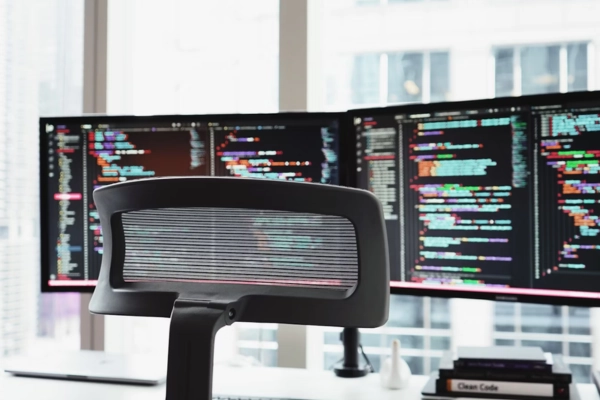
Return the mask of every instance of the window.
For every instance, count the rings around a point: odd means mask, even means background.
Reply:
[[[570,44],[541,46],[523,46],[512,48],[495,48],[495,96],[523,95],[588,90],[588,43],[571,43]],[[516,77],[520,76],[520,81]]]
[[[278,108],[278,62],[279,12],[277,0],[261,0],[257,1],[227,0],[196,1],[192,0],[158,1],[136,0],[127,1],[111,0],[109,4],[108,61],[108,112],[116,114],[199,114],[253,112],[276,112]],[[237,324],[218,331],[215,362],[225,361],[237,355],[245,356],[249,360],[271,366],[277,364],[277,325]],[[147,318],[130,318],[106,317],[106,348],[117,352],[167,352],[169,321]]]
[[[312,110],[326,110],[408,103],[474,99],[486,97],[596,89],[600,74],[597,61],[600,13],[592,12],[595,0],[532,0],[525,2],[505,0],[331,0],[312,3],[319,27],[318,45],[308,48],[318,66],[310,71],[319,77],[308,81]],[[37,348],[54,346],[77,348],[79,343],[79,295],[38,295],[38,247],[37,182],[27,178],[37,173],[37,155],[29,149],[36,146],[38,114],[79,114],[82,108],[83,0],[0,0],[0,175],[0,231],[0,357]],[[110,0],[109,9],[108,112],[124,114],[175,113],[268,112],[278,109],[278,47],[279,13],[277,0],[218,0],[206,1]],[[494,314],[479,307],[473,312],[491,329],[484,342],[497,345],[534,344],[564,354],[579,380],[586,382],[598,341],[593,309],[494,303]],[[457,344],[458,318],[465,313],[446,299],[393,296],[389,322],[384,328],[363,331],[365,348],[375,366],[379,366],[393,338],[400,338],[414,373],[427,373],[435,369],[442,352]],[[273,365],[278,356],[277,325],[240,324],[219,333],[221,359],[238,353],[266,365]],[[167,344],[168,322],[164,320],[107,318],[106,348],[143,353]],[[340,355],[339,329],[319,330],[319,367],[329,367]]]
[[[452,0],[332,0],[319,3],[318,46],[314,46],[315,57],[321,60],[321,76],[309,90],[316,99],[313,110],[342,109],[407,103],[467,100],[501,96],[597,89],[600,72],[596,60],[600,39],[597,27],[600,22],[600,13],[581,13],[597,5],[591,0],[526,1],[494,0],[463,1]],[[463,301],[457,307],[454,300],[400,296],[393,296],[390,311],[390,322],[382,329],[363,332],[363,343],[374,364],[389,350],[389,338],[397,334],[401,336],[413,372],[426,373],[434,368],[441,351],[469,340],[479,345],[510,345],[537,344],[546,349],[563,353],[579,381],[589,381],[589,369],[592,362],[592,339],[590,310],[581,308],[540,306]],[[323,336],[323,368],[329,368],[340,356],[339,330],[325,329]],[[481,326],[477,337],[462,330],[461,315],[471,308],[470,304],[478,304],[470,311]]]
[[[28,352],[61,348],[79,349],[79,295],[39,294],[39,229],[38,180],[31,178],[38,175],[38,115],[80,113],[82,109],[83,57],[83,1],[54,0],[42,1],[0,0],[0,146],[0,222],[0,358]]]

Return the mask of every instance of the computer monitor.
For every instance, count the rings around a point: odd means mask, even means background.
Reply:
[[[370,190],[382,201],[386,217],[393,293],[579,305],[600,305],[600,92],[586,92],[475,101],[356,110],[350,112],[354,127],[356,152],[354,181],[358,187]]]
[[[92,194],[96,188],[113,183],[142,178],[168,176],[229,176],[280,179],[331,184],[344,184],[343,164],[339,131],[342,114],[328,113],[292,113],[286,114],[187,116],[101,116],[40,118],[41,229],[42,291],[92,291],[96,283],[101,263],[103,246],[99,217],[94,205]]]

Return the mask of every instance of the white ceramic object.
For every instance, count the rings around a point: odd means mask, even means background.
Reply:
[[[386,359],[383,364],[380,373],[381,385],[385,388],[393,390],[402,389],[408,386],[412,374],[410,368],[406,362],[406,361],[401,358],[401,350],[400,341],[396,339],[392,341],[391,356]]]

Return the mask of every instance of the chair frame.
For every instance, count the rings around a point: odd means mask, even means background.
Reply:
[[[212,370],[214,337],[220,327],[239,321],[370,328],[383,325],[387,321],[389,304],[389,268],[386,231],[382,208],[375,196],[368,191],[321,184],[234,178],[198,177],[143,179],[106,186],[95,191],[94,198],[100,217],[104,239],[104,251],[99,280],[90,304],[90,312],[100,314],[163,317],[171,317],[168,361],[167,400],[212,399]],[[125,241],[121,215],[131,211],[161,208],[181,208],[185,207],[209,207],[271,210],[341,216],[349,220],[355,227],[359,262],[357,283],[353,288],[340,291],[292,286],[251,285],[180,282],[124,282],[123,275]]]

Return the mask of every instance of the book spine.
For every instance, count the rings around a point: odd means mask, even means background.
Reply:
[[[453,362],[455,368],[486,368],[501,369],[519,371],[529,371],[552,372],[552,365],[546,364],[525,363],[517,362],[492,361],[476,360],[457,360]]]
[[[504,395],[511,396],[537,397],[569,399],[569,389],[567,384],[532,383],[524,382],[491,381],[483,380],[447,379],[438,379],[438,390],[440,391],[453,394],[462,393],[476,394],[486,396],[500,396]]]
[[[549,374],[537,373],[534,371],[522,371],[514,372],[499,370],[455,370],[439,369],[439,377],[447,379],[465,379],[510,381],[521,382],[556,383],[564,383],[569,384],[573,381],[571,375],[567,374]]]

